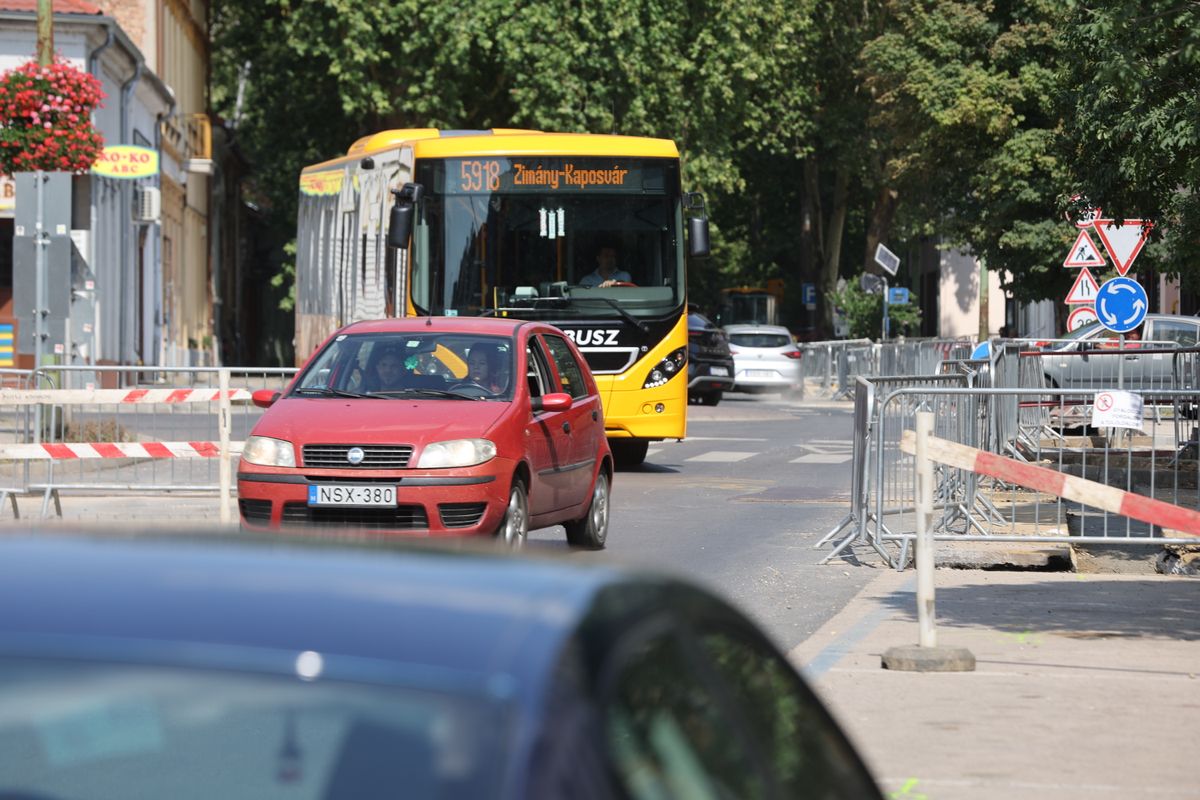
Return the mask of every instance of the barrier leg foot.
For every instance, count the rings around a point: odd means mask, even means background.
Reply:
[[[959,672],[974,671],[976,666],[975,656],[968,649],[942,646],[924,647],[917,645],[890,647],[882,656],[882,668],[892,670],[924,672]]]
[[[819,549],[824,546],[848,525],[856,521],[854,513],[848,515],[834,528],[813,545],[813,549]]]

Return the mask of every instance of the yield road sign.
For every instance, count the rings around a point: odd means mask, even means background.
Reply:
[[[1080,230],[1072,249],[1063,263],[1064,267],[1072,268],[1079,267],[1103,267],[1106,263],[1093,242],[1086,230]]]
[[[1143,323],[1148,307],[1148,299],[1144,288],[1131,278],[1119,277],[1106,281],[1098,290],[1094,307],[1100,322],[1105,328],[1116,333],[1125,333],[1133,330]]]
[[[1120,276],[1125,276],[1144,246],[1153,223],[1147,220],[1133,219],[1124,220],[1122,225],[1117,226],[1114,219],[1096,219],[1093,226],[1114,264]]]
[[[1069,304],[1092,305],[1100,286],[1086,267],[1081,270],[1064,302]]]
[[[1080,306],[1072,310],[1068,316],[1066,325],[1069,333],[1099,320],[1093,307],[1089,306]]]

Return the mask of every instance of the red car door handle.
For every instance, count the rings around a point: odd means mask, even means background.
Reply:
[[[594,409],[591,413],[591,417],[593,421],[597,421],[598,419],[598,412]]]
[[[565,422],[562,424],[562,428],[565,433],[570,433],[571,429],[571,426],[569,422]]]

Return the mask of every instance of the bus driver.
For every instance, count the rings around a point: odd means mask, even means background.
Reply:
[[[593,287],[606,288],[618,283],[628,283],[633,280],[628,272],[617,269],[617,251],[615,246],[606,243],[601,245],[597,250],[596,259],[597,265],[594,271],[582,277],[580,281],[580,286],[589,288]]]

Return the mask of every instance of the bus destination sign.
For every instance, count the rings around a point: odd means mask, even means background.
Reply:
[[[568,193],[606,191],[623,192],[664,191],[663,171],[659,166],[632,159],[566,158],[469,158],[446,160],[446,191],[451,194],[500,193]]]

